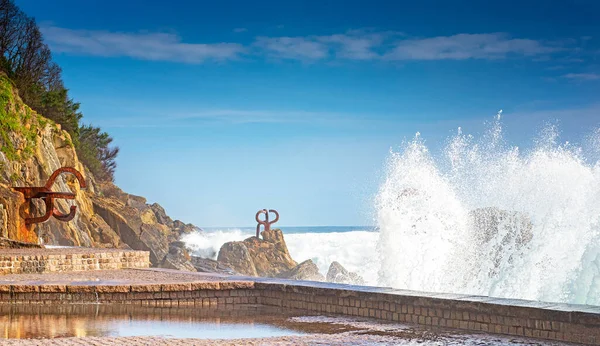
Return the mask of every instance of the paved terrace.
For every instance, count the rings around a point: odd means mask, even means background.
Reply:
[[[330,314],[370,318],[413,325],[469,332],[505,335],[565,342],[600,345],[600,307],[549,303],[453,294],[429,293],[383,288],[288,280],[236,276],[202,273],[191,273],[162,269],[123,269],[117,270],[36,274],[10,274],[0,276],[0,302],[19,305],[28,304],[96,304],[113,303],[157,307],[180,307],[210,309],[239,309],[249,306],[273,307],[284,310],[299,310],[314,314]],[[143,342],[151,343],[155,339],[142,338]],[[280,342],[296,343],[283,338]],[[190,341],[176,341],[183,345]]]

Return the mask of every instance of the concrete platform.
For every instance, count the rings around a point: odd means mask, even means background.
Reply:
[[[404,323],[432,328],[446,328],[467,332],[506,335],[555,341],[600,345],[600,307],[562,304],[450,294],[418,292],[381,287],[370,287],[303,281],[222,275],[209,273],[195,273],[161,269],[127,269],[115,271],[99,271],[79,273],[0,275],[0,302],[11,304],[118,304],[157,307],[207,309],[242,309],[249,306],[273,307],[283,310],[299,310],[308,312],[370,318],[391,322]]]
[[[54,248],[2,249],[0,252],[0,279],[4,274],[40,273],[49,273],[79,271],[100,270],[110,270],[130,268],[147,268],[150,266],[149,257],[149,252],[117,249],[79,248],[74,247],[72,248]]]

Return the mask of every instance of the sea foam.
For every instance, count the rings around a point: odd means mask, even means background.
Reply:
[[[333,260],[362,276],[367,284],[423,291],[460,293],[536,300],[600,305],[600,150],[600,130],[593,131],[581,146],[559,141],[559,132],[555,126],[544,127],[529,150],[506,144],[499,114],[480,138],[465,134],[459,129],[456,135],[450,138],[440,156],[433,155],[419,134],[403,145],[401,150],[390,152],[386,167],[386,173],[377,193],[375,207],[378,232],[366,231],[284,234],[291,256],[299,262],[312,258],[324,276]],[[215,258],[220,247],[225,241],[242,240],[255,234],[252,229],[230,229],[188,235],[183,239],[197,255]]]
[[[397,152],[391,152],[387,166],[387,174],[377,196],[377,217],[380,234],[377,251],[380,264],[378,284],[413,290],[460,293],[560,302],[600,304],[600,258],[599,254],[600,208],[600,164],[590,158],[598,142],[597,134],[590,137],[590,151],[568,143],[559,143],[557,127],[548,126],[541,132],[532,149],[525,152],[504,142],[499,115],[482,138],[465,135],[459,130],[446,147],[442,159],[435,160],[419,135]],[[473,211],[478,210],[504,211],[505,218],[498,221],[497,232],[485,233],[479,224],[473,222]],[[506,215],[511,215],[525,222],[512,222]]]

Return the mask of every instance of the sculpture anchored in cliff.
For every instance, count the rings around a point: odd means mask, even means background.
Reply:
[[[63,173],[72,173],[78,181],[81,189],[86,188],[86,182],[80,172],[73,168],[69,167],[62,167],[53,172],[44,186],[40,187],[13,187],[13,189],[23,194],[25,201],[20,208],[19,213],[25,222],[23,226],[25,232],[31,233],[33,229],[33,225],[37,223],[42,223],[46,221],[52,216],[60,221],[67,222],[71,220],[75,217],[77,206],[71,206],[68,214],[61,213],[54,205],[54,199],[66,199],[73,200],[77,196],[73,193],[61,192],[54,192],[51,189],[56,179]],[[43,199],[46,209],[45,215],[34,217],[29,214],[33,206],[33,199]]]
[[[258,211],[255,217],[256,221],[258,222],[256,230],[256,237],[258,238],[260,234],[260,226],[263,225],[264,227],[264,231],[266,232],[270,230],[270,225],[276,223],[279,219],[279,214],[276,210],[272,209],[268,210],[267,209],[263,209]],[[269,213],[273,213],[275,214],[275,218],[273,221],[269,221]],[[260,220],[259,217],[261,214],[265,214],[265,220]]]

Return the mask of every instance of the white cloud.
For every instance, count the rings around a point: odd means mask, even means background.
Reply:
[[[568,73],[570,74],[566,74],[562,77],[569,79],[574,80],[581,80],[585,81],[600,80],[600,74],[592,73]]]
[[[59,52],[111,57],[122,56],[145,60],[182,62],[191,64],[200,63],[210,60],[228,60],[237,58],[245,50],[242,45],[235,43],[184,43],[178,35],[167,33],[126,33],[102,31],[74,30],[52,26],[43,26],[42,29],[46,43],[50,45],[53,51]]]
[[[246,28],[236,28],[232,30],[236,33],[248,32],[247,31],[249,30]]]
[[[510,57],[525,57],[539,61],[546,60],[562,51],[568,51],[564,43],[550,43],[524,38],[512,38],[505,33],[463,34],[425,38],[407,38],[403,33],[368,30],[355,30],[342,33],[327,35],[258,37],[248,45],[237,43],[184,43],[180,37],[171,33],[129,33],[67,29],[54,26],[44,26],[42,29],[47,42],[54,51],[87,55],[106,56],[125,56],[138,59],[190,63],[201,63],[211,60],[230,60],[238,58],[243,54],[251,54],[258,57],[308,61],[333,60],[376,60],[393,61],[428,60],[504,59]],[[233,32],[245,32],[246,28],[236,28]]]
[[[419,39],[408,39],[397,41],[394,48],[383,56],[388,60],[454,60],[477,59],[502,59],[512,55],[517,55],[531,57],[554,53],[564,49],[560,47],[548,45],[536,40],[511,38],[501,32],[491,34],[459,34],[451,36],[442,36]]]
[[[547,61],[551,54],[565,50],[564,46],[550,44],[535,40],[520,38],[512,38],[503,33],[479,34],[462,34],[416,39],[405,38],[402,33],[392,32],[372,32],[357,30],[339,34],[318,36],[278,37],[261,37],[257,39],[257,44],[266,54],[281,58],[306,60],[329,59],[336,58],[350,60],[382,60],[395,61],[418,60],[430,60],[503,59],[513,56],[529,57],[533,59]]]
[[[308,60],[314,60],[327,58],[329,49],[325,43],[315,41],[309,38],[301,37],[258,37],[256,40],[255,45],[272,57],[289,59]]]
[[[374,32],[372,33],[359,30],[355,30],[340,34],[313,36],[281,37],[258,37],[255,43],[256,46],[262,49],[264,53],[270,56],[279,58],[303,60],[313,60],[337,58],[351,60],[369,60],[381,58],[377,52],[386,38],[400,34],[389,32]]]
[[[314,38],[317,40],[332,45],[335,52],[336,57],[341,58],[357,60],[367,60],[380,58],[376,51],[388,36],[389,35],[395,35],[395,33],[366,33],[359,31],[351,31],[345,34],[337,34],[326,36],[318,36]]]

